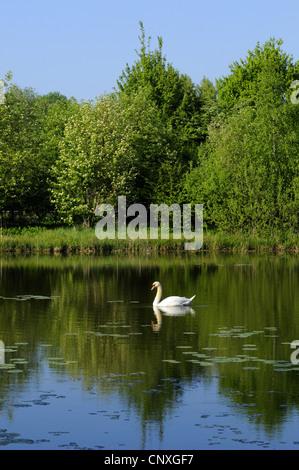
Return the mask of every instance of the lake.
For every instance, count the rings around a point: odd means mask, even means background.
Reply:
[[[291,343],[299,339],[299,256],[195,254],[188,253],[184,256],[69,256],[1,256],[0,261],[0,448],[5,449],[87,449],[146,450],[181,449],[299,449],[298,415],[299,411],[299,346]],[[155,280],[161,281],[164,295],[196,296],[190,308],[179,312],[154,310],[152,304],[155,294],[150,287]]]

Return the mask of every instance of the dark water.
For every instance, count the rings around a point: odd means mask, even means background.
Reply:
[[[235,449],[299,449],[299,366],[295,350],[290,344],[299,338],[299,270],[298,257],[252,256],[206,256],[197,254],[184,257],[37,257],[24,258],[18,257],[0,258],[0,446],[4,449]],[[157,279],[163,284],[163,296],[173,295],[196,296],[192,304],[192,310],[173,315],[153,311],[151,285]]]

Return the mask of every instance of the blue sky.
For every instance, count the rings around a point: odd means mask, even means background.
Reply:
[[[248,50],[253,50],[258,41],[262,44],[271,37],[282,38],[284,51],[293,56],[295,61],[299,60],[299,39],[298,32],[299,0],[254,0],[243,2],[232,0],[106,0],[10,0],[1,2],[0,17],[0,79],[11,69],[13,73],[13,81],[21,87],[31,87],[41,94],[58,91],[68,96],[86,100],[112,90],[126,63],[133,64],[137,58],[135,50],[139,48],[139,20],[143,22],[146,35],[151,37],[152,50],[157,46],[157,36],[163,36],[163,53],[178,71],[190,76],[194,83],[199,83],[204,75],[213,81],[217,78],[229,74],[229,65],[247,55]]]

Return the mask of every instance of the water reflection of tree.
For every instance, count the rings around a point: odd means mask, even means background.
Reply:
[[[156,422],[161,432],[166,415],[173,413],[184,392],[185,385],[197,381],[203,373],[206,377],[210,373],[198,365],[187,361],[176,347],[186,341],[183,332],[188,329],[197,334],[188,337],[188,343],[195,352],[205,347],[217,347],[217,351],[208,353],[213,358],[223,350],[226,356],[236,357],[244,352],[242,348],[245,342],[254,342],[257,349],[252,355],[265,360],[289,359],[290,351],[282,342],[298,339],[296,308],[299,303],[298,266],[294,258],[235,256],[222,257],[195,255],[195,257],[121,258],[56,258],[44,257],[40,258],[10,259],[4,262],[1,269],[3,295],[13,297],[21,293],[28,293],[60,297],[53,301],[1,301],[0,327],[5,344],[13,344],[18,341],[27,341],[26,353],[30,364],[37,364],[42,358],[47,360],[46,351],[40,351],[39,344],[44,341],[54,345],[50,355],[63,356],[69,363],[64,369],[66,375],[93,381],[98,393],[110,396],[116,392],[139,416],[145,433],[146,423]],[[211,375],[219,374],[219,393],[225,395],[238,412],[259,416],[256,422],[272,427],[282,424],[291,406],[298,407],[297,382],[296,372],[276,373],[272,365],[258,362],[259,370],[243,370],[244,363],[224,362],[210,369]],[[179,318],[167,318],[158,334],[152,333],[151,322],[155,319],[151,307],[150,285],[154,279],[163,279],[164,293],[192,294],[195,287],[198,304],[208,304],[208,310],[196,311],[196,315]],[[223,326],[230,327],[241,324],[248,332],[263,331],[265,326],[279,325],[279,338],[266,338],[264,334],[257,334],[247,339],[213,336]],[[20,384],[34,374],[38,377],[39,370],[28,367],[17,379]],[[11,379],[3,372],[3,390]],[[167,363],[162,360],[178,360],[178,363]],[[185,291],[192,285],[192,292]],[[132,299],[140,303],[132,305]]]

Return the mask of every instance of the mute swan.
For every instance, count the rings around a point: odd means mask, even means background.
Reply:
[[[152,286],[151,290],[152,290],[157,287],[157,293],[153,303],[153,306],[164,307],[182,306],[186,306],[190,304],[193,299],[194,299],[195,295],[194,296],[190,298],[175,296],[171,296],[164,299],[160,302],[162,295],[162,287],[159,281],[155,281]]]

